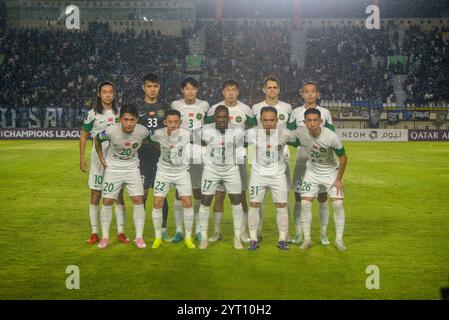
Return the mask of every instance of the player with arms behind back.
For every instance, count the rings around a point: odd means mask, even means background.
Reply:
[[[252,106],[252,111],[258,122],[261,127],[261,111],[264,106],[273,106],[277,111],[278,120],[277,124],[277,128],[286,128],[292,109],[291,105],[285,102],[279,100],[280,88],[280,81],[275,77],[271,76],[264,79],[263,91],[265,95],[265,100]],[[290,189],[290,163],[289,161],[290,153],[287,145],[284,149],[284,158],[286,163],[285,172],[287,183]],[[258,239],[262,241],[263,237],[262,231],[263,229],[263,203],[259,209],[260,219],[259,217],[258,235]],[[287,203],[287,210],[290,211]]]
[[[142,89],[144,93],[144,98],[137,107],[139,114],[139,124],[144,126],[153,134],[155,130],[162,128],[165,112],[169,109],[166,105],[159,101],[160,85],[160,79],[158,75],[153,73],[147,73],[142,80]],[[157,170],[157,164],[160,154],[160,147],[156,144],[152,144],[145,140],[138,153],[140,162],[140,169],[144,187],[144,206],[146,203],[149,189],[154,187],[154,181]],[[166,228],[168,213],[169,210],[167,200],[165,199],[162,212],[163,212],[162,235],[164,241],[171,241]]]
[[[304,105],[293,110],[288,123],[288,129],[293,130],[304,125],[305,111],[311,108],[315,108],[319,110],[323,119],[322,126],[334,130],[330,113],[328,109],[319,106],[317,103],[320,94],[317,83],[312,82],[306,82],[300,90],[300,94],[304,101]],[[318,198],[320,221],[320,243],[324,245],[330,244],[327,237],[327,227],[329,219],[329,206],[326,193],[320,193]],[[293,186],[294,188],[304,176],[308,157],[304,149],[299,148],[297,151],[293,182]],[[296,234],[294,238],[291,242],[293,243],[300,244],[302,240],[300,200],[301,198],[299,193],[295,192],[294,220],[296,228]]]
[[[181,115],[181,127],[188,130],[192,133],[196,130],[201,130],[205,118],[210,106],[209,106],[208,102],[198,99],[197,96],[199,88],[199,84],[194,78],[187,78],[182,81],[181,90],[183,98],[172,102],[171,108],[179,111]],[[199,222],[199,208],[201,204],[201,177],[203,169],[203,163],[195,163],[196,158],[192,158],[190,164],[190,174],[195,201],[194,204],[195,226],[195,239],[199,241],[201,240],[201,236]],[[183,237],[182,234],[182,215],[183,209],[181,201],[175,198],[174,204],[174,208],[177,231],[172,240],[174,242],[181,241]],[[201,154],[202,150],[201,146],[192,143],[189,147],[192,148],[191,154]]]
[[[206,122],[210,123],[214,121],[214,116],[215,110],[218,106],[223,105],[228,108],[229,114],[229,128],[235,129],[236,128],[243,130],[250,128],[256,125],[256,121],[250,107],[238,100],[239,92],[239,83],[234,80],[225,80],[222,85],[222,93],[224,100],[212,106],[209,110]],[[220,185],[217,190],[214,208],[214,235],[208,240],[212,242],[222,239],[221,228],[224,210],[223,205],[226,194],[224,188]],[[246,232],[247,224],[247,213],[248,211],[246,197],[247,173],[246,163],[239,164],[240,176],[242,183],[241,204],[242,202],[243,212],[241,241],[248,242],[250,241]]]

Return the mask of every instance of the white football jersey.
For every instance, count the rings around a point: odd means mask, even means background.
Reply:
[[[304,121],[304,114],[306,110],[307,110],[304,105],[293,110],[290,116],[290,118],[288,122],[288,127],[291,129],[295,129],[299,127],[305,126]],[[323,120],[322,127],[327,127],[332,130],[334,130],[333,124],[330,111],[327,109],[319,106],[315,107],[321,112],[321,117]]]
[[[172,102],[171,104],[171,108],[177,110],[181,113],[181,121],[182,119],[181,127],[188,130],[192,131],[199,128],[203,125],[206,115],[210,107],[208,102],[198,99],[197,98],[194,104],[187,104],[184,99],[180,99]]]
[[[283,151],[284,148],[287,143],[294,143],[298,140],[290,130],[281,127],[270,131],[270,134],[267,134],[266,130],[261,128],[253,128],[247,131],[248,155],[253,170],[262,176],[272,176],[285,175],[286,167],[285,155]]]
[[[107,168],[120,170],[138,168],[139,166],[139,160],[137,152],[141,145],[143,140],[149,136],[149,132],[147,128],[139,124],[138,123],[132,133],[126,133],[122,131],[122,128],[120,123],[108,127],[97,135],[97,139],[100,141],[109,141],[110,144],[106,158]]]
[[[275,105],[272,106],[277,110],[278,114],[278,127],[287,127],[287,125],[291,112],[292,114],[292,109],[291,105],[282,101],[277,101],[279,102]],[[253,105],[252,109],[253,113],[256,118],[259,125],[261,128],[260,117],[260,112],[263,107],[268,106],[270,106],[265,102],[267,101],[263,101],[261,102]]]
[[[237,104],[232,107],[227,106],[229,113],[229,121],[230,119],[229,126],[231,128],[238,128],[245,129],[245,127],[250,127],[255,125],[256,120],[249,106],[245,104],[238,100],[237,99]],[[209,123],[213,122],[213,118],[216,107],[220,105],[225,105],[225,101],[221,101],[221,102],[214,105],[210,108],[207,114],[208,120],[205,122]]]
[[[82,126],[83,130],[91,133],[91,137],[94,138],[100,132],[106,129],[108,126],[113,125],[119,122],[119,117],[117,113],[116,115],[112,109],[108,110],[104,110],[103,114],[96,113],[92,108],[88,113],[86,118]],[[103,151],[106,152],[108,145],[107,143],[102,143]],[[92,144],[92,151],[95,152],[95,146],[96,145]]]
[[[301,127],[292,132],[298,139],[300,144],[300,148],[305,148],[308,159],[306,172],[310,170],[311,173],[318,176],[325,176],[333,174],[338,169],[339,161],[337,156],[341,156],[345,154],[345,150],[340,139],[335,132],[325,127],[321,127],[321,134],[317,137],[312,137],[306,127]]]
[[[190,132],[182,127],[168,135],[167,128],[162,128],[155,131],[150,137],[150,139],[160,144],[161,154],[157,164],[157,168],[170,173],[185,171],[190,167],[186,155],[186,151],[189,144],[190,146]]]
[[[223,133],[216,129],[214,123],[203,126],[200,138],[195,138],[195,141],[199,141],[198,139],[202,140],[206,145],[205,157],[204,162],[209,170],[217,174],[226,174],[231,168],[240,163],[238,150],[244,148],[245,131],[239,128],[228,129]]]

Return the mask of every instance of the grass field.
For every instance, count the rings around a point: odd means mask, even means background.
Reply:
[[[349,159],[345,177],[346,193],[345,207],[346,221],[345,241],[348,251],[341,253],[332,246],[318,245],[318,215],[314,206],[314,248],[305,252],[293,244],[288,252],[277,249],[277,229],[273,206],[270,200],[264,222],[265,238],[259,250],[253,252],[234,250],[232,244],[232,224],[228,201],[226,207],[223,241],[210,245],[208,250],[188,250],[183,243],[165,244],[160,250],[138,250],[134,245],[119,244],[113,239],[111,248],[100,250],[84,243],[89,234],[87,175],[79,170],[78,141],[0,141],[1,184],[0,235],[0,299],[440,299],[439,288],[448,284],[449,268],[449,143],[345,143]],[[369,290],[365,288],[366,268],[370,265],[377,265],[380,270],[380,290]],[[80,290],[67,290],[65,269],[69,265],[77,265],[80,270]],[[147,208],[145,233],[148,244],[154,237],[150,215]],[[128,206],[126,232],[130,238],[134,236],[131,206]],[[332,213],[329,226],[329,238],[333,243],[334,231]],[[174,219],[170,210],[169,227],[170,235],[174,230]],[[115,233],[115,221],[111,231]],[[294,230],[291,223],[290,235]]]

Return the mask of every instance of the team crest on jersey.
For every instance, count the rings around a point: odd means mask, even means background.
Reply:
[[[241,116],[237,116],[235,119],[235,120],[237,123],[241,123],[242,121],[242,117]]]
[[[139,146],[139,142],[138,144],[137,142],[133,144],[132,147],[133,148],[137,148]]]
[[[282,145],[278,145],[278,147],[277,148],[279,152],[282,148]]]
[[[323,153],[326,152],[326,148],[322,147],[318,150]]]
[[[115,123],[119,123],[120,121],[120,120],[117,116],[115,119]]]
[[[161,110],[158,110],[157,114],[159,118],[164,118],[165,114],[164,110],[160,109]]]
[[[279,116],[279,120],[283,121],[284,119],[285,121],[285,115],[281,114]]]
[[[197,113],[196,118],[199,120],[203,119],[202,118],[202,114],[201,113]]]

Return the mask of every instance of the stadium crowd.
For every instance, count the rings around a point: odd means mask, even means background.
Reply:
[[[408,66],[409,66],[408,76],[406,82],[406,89],[409,97],[407,102],[418,105],[425,105],[431,103],[437,103],[442,101],[449,102],[449,73],[441,70],[449,70],[449,30],[434,28],[429,32],[425,32],[418,26],[414,26],[406,31],[403,49],[403,55],[407,56],[409,60]]]
[[[189,54],[188,39],[199,29],[186,29],[180,37],[167,36],[155,31],[137,33],[129,28],[123,33],[111,32],[107,23],[91,23],[87,32],[48,31],[33,29],[21,29],[5,28],[0,36],[3,40],[0,52],[0,108],[41,108],[52,107],[86,109],[91,108],[99,80],[110,80],[115,83],[119,97],[119,102],[132,102],[142,97],[140,83],[142,75],[151,70],[161,75],[162,85],[161,100],[169,102],[179,98],[179,84],[185,76],[185,57]],[[201,77],[200,97],[213,104],[221,100],[221,82],[232,77],[240,83],[240,100],[251,105],[263,99],[262,82],[267,75],[277,76],[281,82],[281,99],[295,106],[299,106],[298,88],[303,81],[312,80],[319,83],[323,99],[346,102],[361,101],[395,101],[391,77],[397,70],[387,68],[388,55],[398,54],[398,48],[391,45],[390,30],[370,30],[356,26],[307,28],[305,65],[303,70],[291,58],[291,25],[276,25],[267,21],[235,23],[219,23],[208,20],[199,25],[206,30],[205,48],[206,62]],[[440,71],[449,68],[449,59],[447,53],[448,37],[438,29],[426,33],[417,27],[411,27],[406,32],[401,54],[409,57],[408,75],[405,88],[409,97],[407,102],[419,104],[449,100],[449,75]]]

